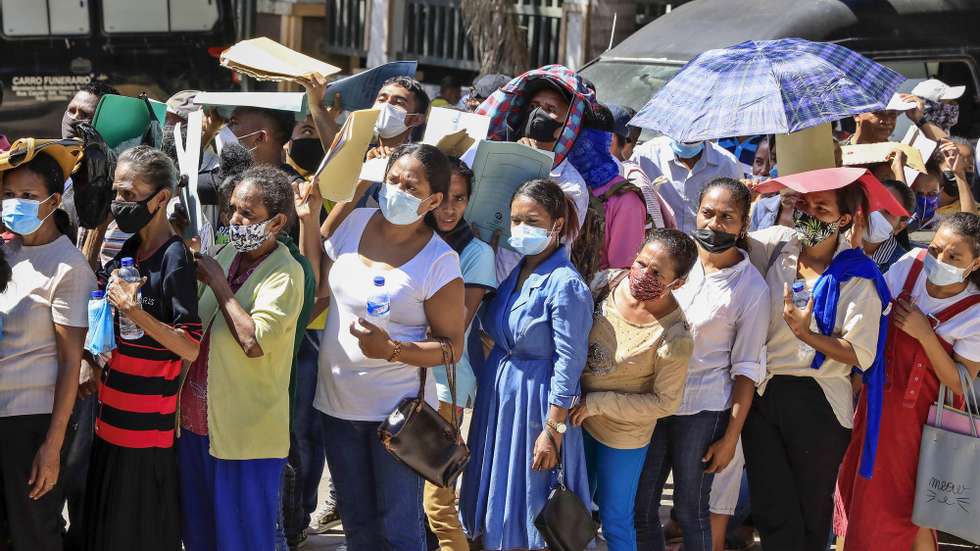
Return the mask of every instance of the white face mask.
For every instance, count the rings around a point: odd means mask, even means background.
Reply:
[[[389,103],[380,103],[373,106],[381,111],[375,125],[375,131],[378,136],[385,139],[392,138],[401,134],[408,130],[405,120],[408,114],[406,110]]]
[[[891,224],[883,214],[879,211],[873,211],[869,217],[869,223],[863,238],[866,242],[874,244],[881,243],[889,239],[892,235],[894,229]]]
[[[407,225],[418,221],[423,215],[418,212],[423,200],[403,191],[391,184],[385,183],[381,188],[378,199],[380,209],[386,220],[395,225]]]
[[[927,275],[928,281],[938,286],[945,286],[957,284],[963,282],[965,277],[965,269],[956,267],[943,262],[934,257],[930,254],[926,254],[924,262],[924,269]]]

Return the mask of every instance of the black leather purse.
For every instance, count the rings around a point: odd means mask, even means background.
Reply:
[[[400,462],[412,469],[426,480],[440,487],[451,487],[469,460],[470,453],[461,435],[455,407],[456,397],[455,364],[452,344],[448,339],[439,338],[453,403],[451,422],[445,419],[423,399],[428,369],[420,368],[420,383],[418,395],[412,398],[405,398],[378,428],[379,437],[388,452]]]
[[[583,551],[596,536],[597,530],[591,514],[576,494],[567,489],[564,480],[564,472],[561,460],[561,452],[550,433],[547,434],[558,454],[558,462],[556,466],[558,485],[551,492],[543,508],[535,519],[534,524],[548,545],[550,551]]]

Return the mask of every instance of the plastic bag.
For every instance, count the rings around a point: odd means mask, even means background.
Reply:
[[[94,356],[107,353],[116,348],[113,312],[111,307],[104,295],[100,298],[91,297],[88,307],[89,326],[84,348]]]

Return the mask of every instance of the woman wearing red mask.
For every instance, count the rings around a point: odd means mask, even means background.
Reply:
[[[603,524],[603,533],[610,551],[628,551],[637,549],[637,537],[634,525],[634,507],[639,482],[657,420],[673,413],[680,404],[693,342],[685,316],[672,292],[683,284],[697,257],[697,248],[691,238],[676,230],[656,229],[628,270],[612,270],[600,273],[593,291],[597,299],[589,341],[588,361],[581,382],[584,398],[571,412],[572,424],[583,424],[587,468],[594,499],[598,505]]]

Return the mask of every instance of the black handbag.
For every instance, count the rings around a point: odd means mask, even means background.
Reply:
[[[423,399],[428,369],[420,368],[420,383],[418,395],[412,398],[405,398],[379,426],[378,435],[386,449],[395,459],[404,464],[428,481],[440,487],[452,487],[469,459],[470,453],[461,435],[455,407],[456,395],[454,354],[451,342],[447,339],[439,338],[453,403],[451,422],[445,419]]]
[[[556,467],[558,484],[551,492],[544,506],[535,519],[534,525],[548,544],[548,549],[552,551],[583,551],[596,536],[597,530],[591,514],[576,494],[567,488],[564,481],[564,472],[561,460],[561,451],[549,432],[549,438],[557,451],[558,461]]]

